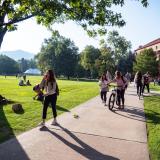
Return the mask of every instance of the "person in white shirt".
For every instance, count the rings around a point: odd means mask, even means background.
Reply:
[[[107,84],[114,83],[116,83],[117,87],[117,96],[118,104],[119,108],[118,106],[119,109],[124,109],[124,100],[125,102],[124,96],[125,90],[128,83],[126,78],[123,76],[122,75],[120,71],[116,71],[115,76],[115,78]],[[121,100],[122,102],[122,107],[121,104]]]
[[[45,125],[45,121],[48,107],[50,103],[51,103],[53,115],[54,118],[52,123],[54,126],[57,122],[56,118],[57,116],[56,106],[57,96],[59,95],[59,91],[55,76],[53,70],[48,70],[46,74],[42,80],[39,86],[40,88],[45,90],[44,98],[45,96],[43,107],[42,122],[41,121],[40,125]]]
[[[108,90],[108,86],[107,83],[108,85],[108,80],[105,74],[103,74],[100,79],[99,82],[100,90],[100,94],[102,102],[102,104],[103,102],[106,107],[107,94]]]

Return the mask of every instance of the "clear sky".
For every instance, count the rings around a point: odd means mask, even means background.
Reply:
[[[110,28],[109,31],[114,29],[118,30],[120,35],[125,37],[126,39],[131,41],[132,45],[132,50],[135,50],[139,45],[143,45],[147,43],[160,37],[160,0],[149,0],[149,6],[145,9],[139,2],[132,0],[126,0],[126,5],[121,8],[119,7],[114,9],[121,12],[123,17],[126,22],[126,26],[119,28]],[[26,21],[22,22],[18,24],[18,30],[16,31],[7,33],[2,44],[1,51],[11,51],[20,49],[26,51],[36,54],[40,51],[41,45],[46,37],[47,39],[52,35],[48,32],[46,28],[42,26],[36,24],[35,20],[33,18]],[[72,22],[68,22],[65,24],[57,24],[52,27],[60,32],[60,34],[74,41],[76,46],[79,47],[80,51],[83,50],[86,45],[92,45],[99,48],[99,42],[98,38],[89,38],[86,33],[81,27]]]

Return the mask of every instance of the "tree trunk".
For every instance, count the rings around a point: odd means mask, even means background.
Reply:
[[[67,77],[68,81],[70,78],[69,74]]]
[[[7,27],[2,28],[4,27],[0,27],[0,50],[1,48],[1,44],[2,46],[3,39],[7,31]]]

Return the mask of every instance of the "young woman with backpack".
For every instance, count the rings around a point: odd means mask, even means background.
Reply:
[[[117,87],[117,96],[118,104],[119,108],[118,106],[119,109],[124,109],[124,100],[125,102],[124,96],[126,87],[128,83],[126,78],[123,76],[122,75],[120,71],[116,71],[115,76],[115,78],[107,84],[114,83],[116,83]],[[121,103],[122,101],[122,105],[121,107]]]

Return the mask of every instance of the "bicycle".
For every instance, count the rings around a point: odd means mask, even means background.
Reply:
[[[108,105],[108,106],[111,111],[114,107],[115,101],[117,106],[118,105],[117,92],[117,91],[116,87],[120,87],[121,86],[114,86],[113,85],[114,89],[112,89],[112,93],[110,95]]]

